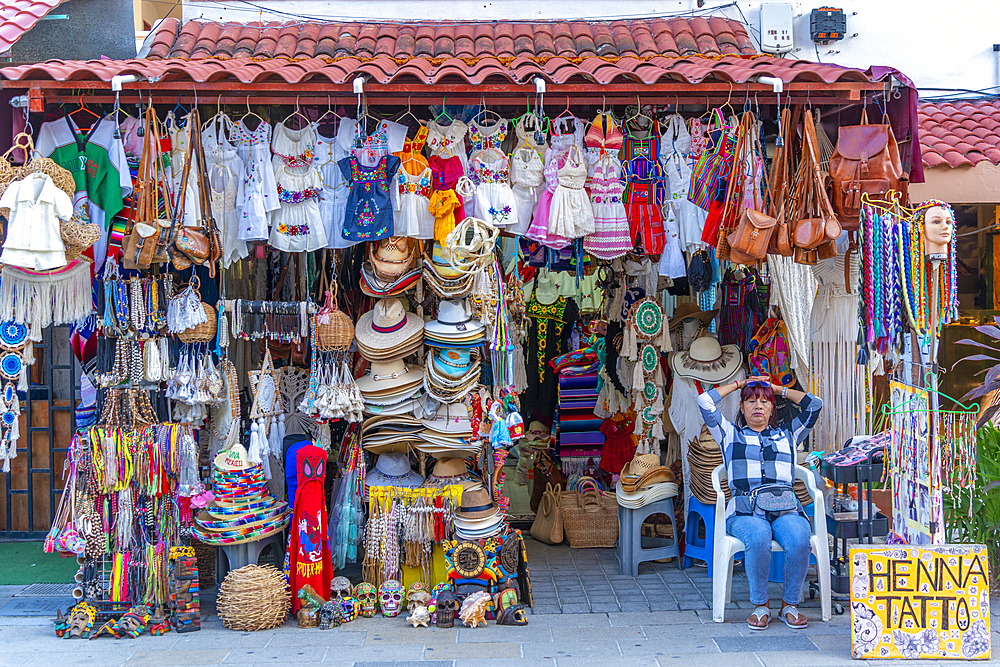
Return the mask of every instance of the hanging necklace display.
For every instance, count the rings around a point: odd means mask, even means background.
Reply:
[[[662,426],[662,414],[664,406],[663,388],[665,380],[660,362],[660,353],[674,351],[662,305],[655,298],[647,297],[635,302],[630,309],[626,322],[622,356],[634,364],[630,394],[633,398],[632,406],[637,415],[634,431],[639,440],[637,454],[654,453],[655,443],[666,438]]]
[[[229,335],[245,340],[257,340],[263,338],[273,341],[285,343],[298,343],[304,338],[309,338],[309,303],[297,301],[288,302],[234,300],[225,302],[225,309],[231,310],[232,318]]]

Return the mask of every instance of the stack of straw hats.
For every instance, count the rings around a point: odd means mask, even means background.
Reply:
[[[392,452],[407,452],[416,448],[424,428],[420,421],[409,415],[380,415],[368,418],[362,423],[361,438],[364,449],[378,455]]]
[[[289,523],[290,511],[286,503],[280,502],[267,490],[265,476],[261,466],[249,464],[246,449],[238,443],[230,449],[220,452],[216,457],[214,463],[213,483],[214,501],[196,516],[193,533],[197,539],[208,544],[229,545],[260,540],[283,530]]]
[[[481,346],[485,341],[485,327],[481,321],[474,318],[466,300],[466,298],[443,300],[439,305],[437,319],[424,324],[424,341],[428,346],[446,348],[465,347],[469,348]]]
[[[454,517],[456,539],[467,540],[477,540],[489,538],[499,533],[504,527],[503,516],[485,486],[479,485],[463,490],[461,504]]]
[[[422,274],[417,264],[417,243],[415,239],[399,236],[395,236],[382,239],[376,242],[368,244],[368,258],[362,266],[360,285],[362,292],[369,296],[380,297],[388,297],[400,294],[414,287]]]
[[[397,415],[412,414],[422,395],[424,375],[422,367],[406,365],[402,359],[381,362],[373,361],[367,375],[357,380],[357,384],[365,402],[364,413],[370,415]]]
[[[636,455],[622,470],[616,489],[616,495],[619,505],[630,508],[637,508],[678,494],[678,486],[675,482],[674,475],[670,468],[660,464],[659,456],[655,454]]]
[[[474,352],[468,348],[431,348],[424,370],[424,388],[433,399],[441,403],[453,403],[463,399],[480,381],[480,364],[478,351]]]
[[[437,488],[455,484],[461,484],[465,490],[482,484],[482,480],[476,474],[469,472],[467,462],[462,458],[438,458],[433,467],[431,473],[421,486]]]
[[[421,441],[415,446],[418,450],[432,455],[436,458],[477,457],[481,450],[481,443],[473,438],[472,423],[465,405],[458,403],[439,405],[436,413],[429,418],[421,420],[424,429],[420,436]]]
[[[371,362],[401,359],[414,353],[421,349],[423,343],[424,331],[423,323],[419,316],[407,312],[398,298],[380,299],[371,311],[365,313],[359,318],[355,331],[355,338],[361,355]]]
[[[434,292],[445,299],[453,299],[465,296],[472,290],[475,277],[475,273],[464,274],[454,269],[446,256],[446,252],[440,242],[435,241],[431,259],[423,259],[423,275],[426,282]]]
[[[716,494],[712,486],[712,472],[719,465],[724,463],[722,451],[706,427],[703,426],[699,437],[691,440],[688,450],[688,461],[690,468],[690,478],[688,482],[692,495],[701,502],[708,505],[714,505],[716,501]],[[723,479],[722,486],[727,502],[731,496],[727,482]]]

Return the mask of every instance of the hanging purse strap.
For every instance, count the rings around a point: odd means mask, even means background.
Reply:
[[[209,242],[209,256],[208,261],[210,278],[215,278],[215,262],[221,255],[221,248],[218,247],[219,241],[216,222],[211,208],[210,189],[207,166],[200,128],[200,114],[196,108],[194,112],[194,121],[189,121],[192,131],[194,144],[198,162],[198,185],[202,210],[201,222],[203,231]]]

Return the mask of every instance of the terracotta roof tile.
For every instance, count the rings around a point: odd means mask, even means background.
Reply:
[[[63,2],[65,0],[0,0],[0,52],[7,51],[22,35],[33,27],[38,21]]]
[[[648,19],[606,22],[567,21],[517,22],[430,22],[365,24],[309,23],[224,24],[202,21],[189,21],[182,24],[176,19],[165,19],[158,27],[147,56],[151,59],[225,57],[334,57],[355,56],[365,59],[384,54],[400,60],[415,57],[511,57],[517,55],[539,58],[562,56],[575,58],[593,54],[604,57],[669,55],[755,55],[755,51],[743,25],[725,18],[713,17],[700,18]]]
[[[985,160],[995,165],[1000,164],[1000,100],[984,101],[962,101],[921,104],[918,108],[919,134],[923,162],[928,168],[947,164],[953,168],[963,166],[973,166]]]

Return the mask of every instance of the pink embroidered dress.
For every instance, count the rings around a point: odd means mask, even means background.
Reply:
[[[594,165],[591,183],[591,196],[595,220],[595,231],[584,239],[584,249],[592,255],[600,259],[609,260],[622,256],[632,250],[632,245],[629,225],[623,200],[624,186],[621,181],[617,158],[606,156]]]

